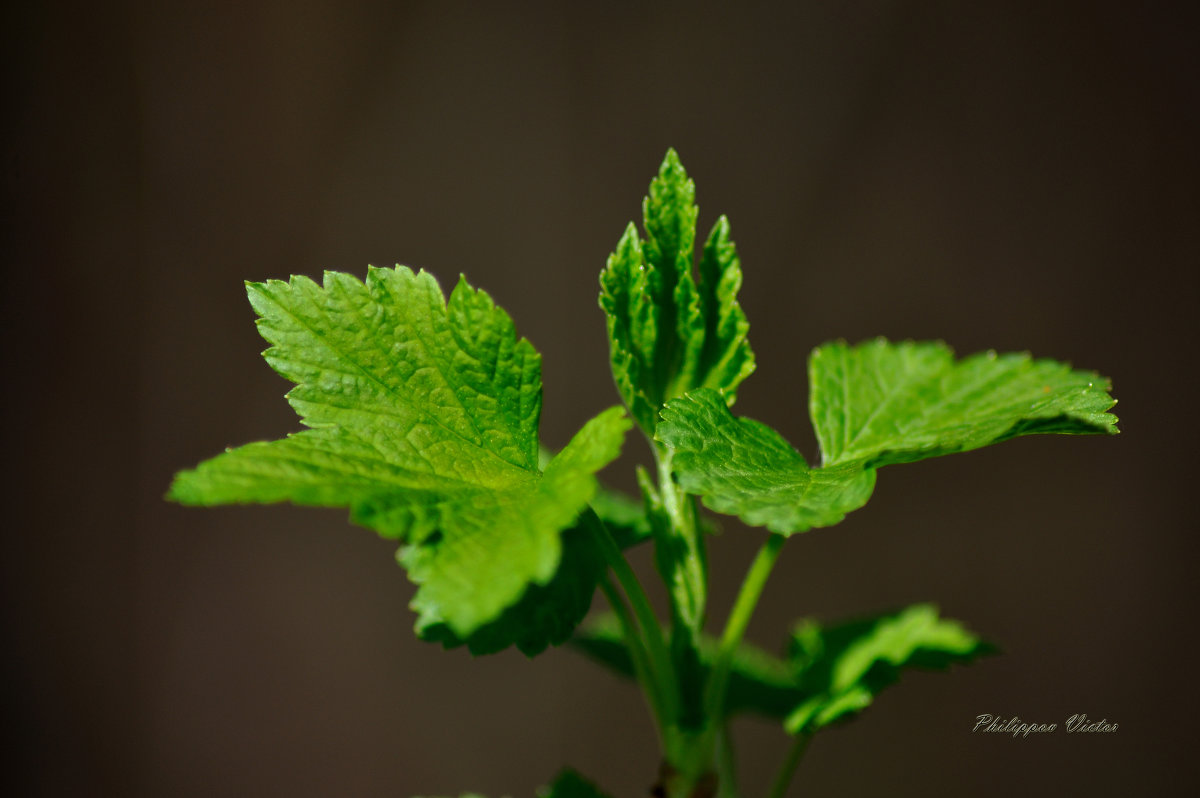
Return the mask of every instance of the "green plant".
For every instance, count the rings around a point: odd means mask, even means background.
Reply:
[[[869,500],[879,467],[972,449],[1030,433],[1116,433],[1107,379],[1051,361],[989,352],[960,360],[942,343],[835,342],[816,348],[809,359],[810,410],[823,461],[814,468],[771,427],[730,413],[739,384],[755,369],[746,318],[736,298],[743,277],[726,218],[718,219],[693,270],[697,213],[692,182],[670,150],[644,201],[644,237],[631,222],[601,274],[600,305],[606,314],[613,375],[623,404],[596,415],[557,455],[539,450],[540,355],[488,296],[461,279],[447,301],[433,276],[402,267],[369,270],[365,281],[328,271],[321,286],[306,277],[247,284],[270,365],[296,385],[286,396],[308,428],[280,440],[233,448],[176,477],[169,498],[191,505],[288,501],[305,505],[349,507],[352,520],[402,544],[397,557],[415,585],[416,633],[423,639],[485,655],[515,646],[531,657],[569,639],[595,660],[638,681],[660,736],[663,765],[657,790],[667,796],[737,795],[729,717],[748,711],[779,719],[796,741],[770,793],[780,797],[813,734],[860,711],[905,668],[965,664],[989,650],[979,638],[929,604],[829,627],[807,620],[797,626],[781,659],[742,642],[745,629],[781,547],[790,535],[835,524]],[[719,636],[707,636],[706,524],[697,503],[769,531]],[[639,470],[640,502],[599,487],[595,474],[617,457],[627,431],[636,423],[650,443],[656,470]],[[651,540],[671,611],[666,624],[657,618],[622,549]],[[599,794],[569,771],[550,790],[555,797]],[[613,612],[582,625],[598,586]]]

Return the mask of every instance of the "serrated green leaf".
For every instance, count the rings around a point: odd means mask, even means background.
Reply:
[[[742,273],[735,245],[731,239],[728,219],[723,214],[717,221],[704,246],[699,268],[701,297],[705,330],[701,368],[705,378],[697,386],[719,390],[726,398],[727,404],[732,405],[739,384],[755,370],[755,358],[748,341],[749,322],[736,298],[742,283]]]
[[[899,612],[847,623],[826,629],[811,621],[801,624],[793,634],[791,659],[803,691],[807,696],[787,717],[784,728],[791,734],[810,733],[840,720],[846,720],[870,704],[878,693],[896,681],[904,668],[946,669],[952,664],[966,664],[995,650],[955,621],[939,618],[936,606],[920,603]]]
[[[657,338],[659,309],[650,291],[648,270],[644,268],[641,244],[635,225],[630,223],[601,274],[600,306],[605,312],[610,348],[610,364],[618,392],[641,427],[652,426],[657,415],[658,401],[656,397],[653,355]]]
[[[595,785],[573,769],[566,769],[559,774],[551,785],[538,791],[538,798],[608,798],[608,796]]]
[[[720,217],[703,249],[699,267],[699,283],[693,274],[697,213],[695,189],[674,150],[669,150],[642,205],[646,239],[640,239],[632,223],[627,229],[601,275],[600,305],[607,315],[611,363],[619,393],[642,428],[652,434],[661,404],[701,385],[719,390],[732,404],[739,383],[754,370],[754,358],[747,339],[748,325],[736,297],[743,278],[726,217]]]
[[[1065,364],[1049,360],[1034,360],[1027,354],[982,353],[956,361],[950,348],[939,342],[892,343],[879,339],[852,346],[840,341],[817,348],[809,359],[810,412],[826,465],[858,461],[869,467],[919,460],[928,457],[978,448],[1017,436],[1034,433],[1116,433],[1116,418],[1107,411],[1116,403],[1108,393],[1110,381],[1093,372],[1075,371]]]
[[[606,411],[588,423],[542,473],[538,468],[537,428],[541,401],[540,357],[488,295],[461,280],[447,302],[433,277],[401,267],[370,270],[365,283],[345,274],[326,273],[323,286],[303,277],[247,285],[261,334],[273,345],[263,355],[278,372],[297,384],[286,397],[310,429],[277,441],[255,443],[231,450],[177,476],[169,497],[189,505],[290,501],[300,504],[350,507],[352,520],[405,543],[400,558],[419,587],[414,603],[423,626],[442,624],[464,639],[518,601],[530,587],[550,584],[560,564],[561,535],[597,491],[594,473],[616,457],[629,423],[620,409]]]
[[[656,395],[669,395],[671,384],[688,368],[693,368],[703,340],[695,341],[696,325],[701,324],[699,302],[692,271],[696,221],[698,210],[694,202],[695,188],[674,150],[668,150],[657,176],[651,183],[648,194],[643,202],[643,220],[646,237],[644,248],[645,264],[653,301],[659,311],[653,359]],[[688,363],[684,364],[687,349],[695,350]]]
[[[706,506],[715,511],[739,516],[747,524],[766,527],[783,535],[839,523],[845,514],[865,504],[874,488],[875,472],[856,465],[810,469],[802,456],[772,429],[754,420],[733,417],[720,394],[708,389],[699,389],[666,404],[656,436],[672,450],[672,466],[680,484],[690,493],[700,496]]]
[[[742,643],[734,654],[726,696],[724,715],[750,713],[781,720],[797,706],[806,696],[798,684],[792,665],[748,643]],[[600,615],[577,629],[569,644],[618,675],[628,679],[634,679],[633,666],[619,624],[612,615]],[[705,634],[700,640],[701,679],[707,680],[718,648],[717,641]]]
[[[940,343],[890,343],[879,339],[853,347],[837,342],[816,349],[810,361],[811,412],[823,453],[823,467],[814,469],[776,432],[757,422],[732,417],[717,394],[698,389],[664,407],[655,437],[673,449],[672,465],[681,485],[715,511],[736,515],[745,522],[786,534],[834,524],[869,499],[877,467],[977,448],[1021,435],[1042,432],[1073,433],[1116,433],[1115,417],[1106,412],[1115,402],[1107,393],[1109,381],[1091,372],[1073,371],[1063,364],[1022,355],[980,354],[955,363],[951,349]]]
[[[560,565],[561,530],[570,527],[597,489],[594,473],[616,457],[630,422],[619,408],[613,408],[592,419],[548,465],[540,478],[516,491],[498,491],[453,519],[453,527],[444,521],[437,539],[419,541],[400,550],[398,557],[419,589],[411,605],[419,614],[418,628],[443,623],[459,637],[467,637],[519,600],[530,585],[551,585]],[[581,557],[582,567],[569,569],[558,587],[536,594],[538,599],[574,597],[569,606],[559,609],[538,605],[532,611],[550,626],[541,630],[544,637],[561,639],[561,625],[572,617],[581,619],[581,587],[574,579],[588,572],[590,557]],[[526,648],[536,648],[536,642],[525,641]]]
[[[620,491],[601,484],[589,504],[597,516],[605,525],[619,548],[623,550],[643,543],[651,537],[650,523],[646,516],[643,503]],[[554,458],[555,452],[543,446],[539,450],[539,464],[542,469]]]

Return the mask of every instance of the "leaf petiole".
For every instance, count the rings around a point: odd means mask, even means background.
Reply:
[[[737,769],[736,754],[728,721],[723,721],[721,725],[717,743],[718,798],[737,798]]]
[[[655,723],[661,746],[665,744],[663,737],[664,721],[663,699],[657,682],[652,673],[647,653],[636,623],[623,597],[608,575],[604,574],[599,583],[620,624],[633,665],[635,677],[645,696]]]
[[[808,747],[812,737],[812,733],[801,733],[796,736],[780,769],[768,793],[766,798],[783,798],[795,772]]]
[[[595,538],[607,563],[611,567],[628,599],[641,630],[647,656],[651,679],[660,697],[662,716],[668,723],[679,715],[679,694],[671,659],[658,621],[640,582],[606,526],[592,509],[588,508],[584,512],[583,517],[596,533]]]
[[[707,718],[716,719],[722,716],[732,662],[766,582],[786,539],[783,535],[770,534],[747,572],[721,638],[706,693],[705,707]]]

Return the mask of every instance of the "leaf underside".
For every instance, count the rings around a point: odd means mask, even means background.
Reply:
[[[879,692],[897,681],[903,668],[945,669],[952,664],[966,664],[996,650],[955,621],[940,618],[936,607],[929,604],[912,605],[899,612],[825,628],[812,621],[803,623],[793,632],[790,659],[806,698],[795,707],[785,720],[785,729],[790,733],[813,732],[836,722],[848,720],[870,704]]]
[[[276,441],[254,443],[231,450],[178,475],[168,496],[187,505],[287,502],[349,508],[352,520],[402,543],[400,559],[419,588],[413,602],[420,629],[442,626],[465,639],[520,600],[530,587],[551,585],[561,561],[562,535],[597,492],[594,473],[616,457],[629,423],[620,409],[613,408],[592,419],[543,471],[539,470],[537,432],[541,403],[540,357],[527,340],[517,338],[511,319],[485,294],[460,281],[447,302],[432,275],[398,267],[369,270],[365,283],[342,273],[326,272],[322,286],[305,277],[246,285],[262,336],[272,345],[263,355],[274,369],[297,385],[286,396],[309,429]]]
[[[513,644],[527,656],[534,657],[550,645],[559,646],[568,639],[590,609],[594,592],[607,564],[589,526],[579,522],[561,534],[563,547],[560,564],[553,578],[545,585],[531,585],[517,603],[509,607],[496,619],[483,625],[465,639],[455,634],[447,625],[428,618],[418,622],[417,633],[424,640],[441,643],[446,649],[465,645],[474,656],[497,653]],[[648,540],[650,533],[645,516],[638,505],[621,493],[601,488],[589,504],[622,550]]]
[[[877,467],[974,449],[1022,435],[1048,432],[1069,434],[1116,433],[1116,418],[1107,412],[1113,405],[1106,378],[1053,361],[1031,359],[1028,355],[983,353],[955,362],[952,351],[942,343],[891,343],[877,339],[855,346],[835,342],[816,349],[810,359],[811,413],[821,447],[823,467],[813,469],[777,432],[758,422],[733,416],[716,393],[699,389],[666,404],[655,437],[672,449],[674,470],[681,484],[714,511],[735,515],[747,523],[787,535],[834,524],[869,500]]]

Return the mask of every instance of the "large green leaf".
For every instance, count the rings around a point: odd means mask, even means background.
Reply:
[[[793,634],[791,656],[805,699],[786,717],[785,727],[789,733],[813,732],[840,720],[846,720],[872,703],[875,696],[898,679],[902,670],[911,667],[944,669],[955,663],[964,664],[995,650],[955,621],[939,618],[936,606],[921,603],[899,612],[825,628],[812,621],[801,623]]]
[[[673,470],[686,491],[701,496],[706,506],[715,511],[735,515],[750,525],[765,526],[777,533],[788,534],[839,523],[848,512],[864,505],[872,493],[876,472],[855,465],[810,469],[802,456],[775,431],[757,421],[733,417],[719,393],[701,388],[668,403],[663,410],[656,437],[671,449]]]
[[[464,639],[518,601],[531,586],[550,584],[561,562],[561,530],[568,529],[597,491],[594,473],[616,457],[629,423],[620,409],[606,411],[588,423],[542,473],[538,467],[537,427],[541,400],[540,357],[527,340],[517,338],[510,318],[487,297],[461,279],[447,303],[432,275],[399,268],[370,270],[365,283],[345,274],[326,273],[323,286],[303,277],[247,285],[261,333],[272,345],[264,356],[278,372],[296,384],[287,397],[310,429],[277,441],[254,443],[231,450],[177,476],[169,496],[182,503],[199,505],[290,501],[300,504],[350,507],[352,520],[405,543],[400,559],[419,588],[414,601],[423,629],[441,624]]]
[[[1050,360],[1034,360],[1027,354],[982,353],[956,361],[950,348],[939,342],[892,343],[878,339],[852,346],[840,341],[817,348],[809,359],[810,412],[826,465],[859,461],[868,467],[904,462],[973,449],[1021,435],[1036,433],[1117,433],[1115,416],[1106,412],[1116,403],[1108,393],[1110,381],[1093,372],[1075,371],[1065,364]]]
[[[695,387],[710,387],[719,391],[732,403],[738,386],[754,369],[754,358],[747,339],[748,324],[736,298],[743,277],[727,219],[720,217],[701,252],[698,283],[693,273],[697,212],[694,187],[674,150],[669,150],[643,204],[645,239],[640,238],[635,224],[629,225],[601,274],[600,304],[607,317],[612,370],[620,394],[642,428],[652,434],[662,403]]]
[[[1032,360],[1028,355],[984,353],[956,362],[950,349],[941,343],[889,343],[879,339],[853,347],[838,342],[818,348],[810,359],[811,412],[823,453],[823,466],[813,469],[777,432],[753,420],[733,417],[716,394],[699,389],[666,404],[655,436],[673,451],[672,465],[681,485],[713,509],[784,534],[835,524],[869,499],[877,467],[977,448],[1021,435],[1036,433],[1116,433],[1116,418],[1106,411],[1114,405],[1106,378],[1049,360]]]

